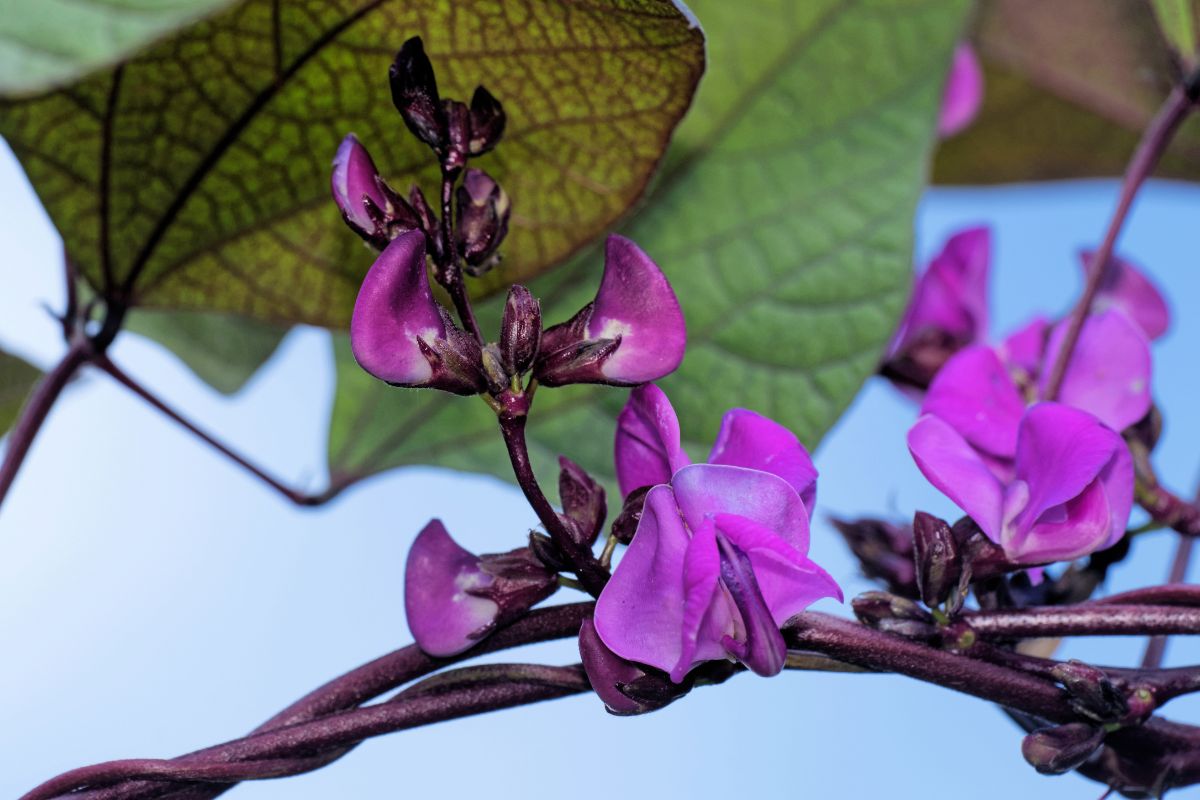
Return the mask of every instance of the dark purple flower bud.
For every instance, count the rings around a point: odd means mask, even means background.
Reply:
[[[607,239],[604,274],[596,298],[569,321],[547,329],[543,336],[540,356],[533,371],[540,382],[551,387],[573,383],[605,383],[610,385],[631,386],[658,379],[672,372],[682,360],[686,344],[686,327],[678,301],[666,277],[652,260],[630,240],[614,235]]]
[[[535,531],[531,531],[529,539],[529,547],[537,559],[545,565],[547,569],[557,572],[569,570],[569,563],[558,546],[549,535]]]
[[[1064,774],[1082,766],[1104,742],[1104,730],[1085,723],[1077,722],[1036,730],[1024,738],[1021,748],[1023,757],[1041,774],[1053,775]]]
[[[442,245],[440,231],[440,225],[438,217],[426,200],[419,186],[414,184],[410,188],[408,202],[419,223],[418,227],[425,232],[428,246],[435,261],[441,258]]]
[[[1129,710],[1127,700],[1102,670],[1079,661],[1074,660],[1054,665],[1050,674],[1063,685],[1069,696],[1068,702],[1076,712],[1100,723],[1117,722],[1126,716]]]
[[[620,716],[643,714],[660,709],[687,693],[691,686],[672,683],[666,673],[641,666],[621,658],[604,645],[596,631],[591,619],[584,621],[580,631],[579,644],[581,659],[593,689],[603,702],[610,713]]]
[[[469,110],[464,103],[445,99],[442,104],[444,118],[446,122],[444,146],[440,153],[443,170],[455,176],[466,165],[469,153],[470,128],[471,123]]]
[[[467,169],[462,183],[457,190],[457,240],[459,251],[468,266],[468,271],[475,275],[482,274],[494,264],[496,252],[507,233],[511,205],[507,195],[496,181],[483,171],[475,169]]]
[[[602,528],[607,509],[605,490],[586,471],[565,457],[560,457],[559,493],[563,510],[578,543],[590,547],[596,540]]]
[[[626,498],[621,511],[611,526],[611,532],[620,543],[627,545],[631,542],[642,517],[646,496],[653,487],[648,485],[633,490]]]
[[[528,547],[501,554],[476,556],[463,548],[452,539],[439,520],[432,520],[419,534],[409,552],[405,574],[405,607],[409,627],[419,647],[432,656],[449,656],[465,651],[496,628],[517,617],[557,589],[557,577],[537,560]]]
[[[944,602],[959,582],[962,564],[957,541],[950,527],[945,521],[919,510],[915,515],[913,524],[914,546],[914,559],[917,583],[923,602],[932,609]]]
[[[369,153],[353,134],[348,134],[342,141],[334,158],[331,185],[332,194],[347,224],[365,239],[370,240],[376,230],[376,222],[368,212],[365,201],[370,201],[376,208],[386,209],[387,200],[377,183],[378,171]]]
[[[493,149],[502,137],[506,123],[506,115],[499,101],[484,87],[478,86],[474,92],[470,106],[470,135],[468,143],[468,150],[471,156],[481,155]]]
[[[400,235],[387,246],[367,273],[355,304],[350,327],[351,348],[356,360],[367,372],[393,385],[412,387],[431,387],[465,396],[486,390],[480,347],[473,337],[456,327],[445,310],[435,302],[429,284],[425,261],[424,235],[417,230]]]
[[[502,319],[499,346],[501,356],[509,372],[514,375],[522,375],[530,369],[538,353],[542,331],[540,303],[523,285],[513,285],[509,291]]]
[[[915,598],[919,596],[915,576],[913,534],[910,526],[897,524],[884,520],[868,518],[853,520],[842,520],[834,518],[830,521],[841,534],[859,562],[864,575],[869,578],[883,581],[890,592],[904,597]]]
[[[912,600],[884,592],[873,591],[862,594],[852,600],[851,604],[856,617],[863,623],[880,630],[918,639],[932,639],[936,634],[932,616]]]
[[[412,37],[404,43],[389,70],[389,76],[393,101],[411,132],[439,153],[446,143],[446,123],[432,65],[426,54],[420,37]]]
[[[487,383],[489,393],[495,396],[500,394],[511,387],[511,374],[507,369],[497,345],[490,344],[483,347],[481,352],[483,372]]]

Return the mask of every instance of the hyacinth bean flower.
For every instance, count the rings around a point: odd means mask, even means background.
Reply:
[[[540,383],[553,386],[575,383],[600,383],[622,386],[634,386],[663,377],[676,369],[683,359],[686,343],[685,321],[674,291],[658,266],[633,241],[613,234],[606,242],[604,272],[596,297],[570,320],[549,328],[543,333],[539,358],[533,372]]]
[[[960,132],[972,122],[977,114],[981,104],[983,95],[983,74],[977,57],[972,47],[965,42],[959,44],[956,48],[944,90],[938,123],[938,133],[941,138],[947,138]]]
[[[353,355],[365,371],[390,384],[407,387],[429,387],[464,395],[479,393],[487,387],[482,371],[480,347],[472,337],[456,327],[447,313],[432,297],[426,266],[424,233],[409,230],[393,239],[378,257],[366,275],[355,304],[350,325],[350,339]]]
[[[938,372],[923,402],[921,413],[936,416],[951,426],[1002,475],[1017,452],[1018,429],[1028,401],[1045,393],[1051,370],[1066,335],[1066,321],[1045,332],[1044,324],[1037,321],[1009,339],[999,350],[983,345],[970,346],[957,354]],[[1148,412],[1151,402],[1149,390],[1151,363],[1148,343],[1140,330],[1120,310],[1113,309],[1091,316],[1085,323],[1056,398],[1060,403],[1086,411],[1117,432],[1137,422]],[[1044,349],[1038,359],[1032,353],[1044,341]],[[1014,370],[1023,378],[1019,383],[1014,377]],[[1004,357],[1015,359],[1015,364],[1006,363]]]
[[[333,197],[348,225],[362,236],[369,236],[376,228],[376,220],[368,210],[368,202],[381,210],[387,208],[387,200],[379,184],[379,173],[369,153],[353,134],[349,134],[342,141],[334,158],[331,185]]]
[[[557,576],[545,568],[526,547],[508,553],[477,556],[456,543],[439,520],[433,520],[419,533],[408,554],[405,572],[405,608],[408,625],[418,646],[429,655],[444,657],[465,651],[498,627],[513,619],[553,593],[557,586]]]
[[[1122,309],[1151,341],[1160,338],[1169,328],[1170,314],[1166,302],[1160,292],[1145,274],[1129,261],[1113,257],[1108,262],[1093,308],[1098,311],[1113,307]],[[1090,251],[1082,251],[1080,256],[1085,275],[1095,254]]]
[[[787,429],[754,413],[738,409],[726,415],[709,464],[689,464],[680,449],[677,418],[666,396],[653,384],[635,389],[619,422],[616,450],[618,475],[622,490],[652,482],[633,540],[596,603],[595,628],[605,646],[622,659],[660,668],[677,684],[696,666],[709,660],[736,659],[761,676],[775,675],[783,668],[787,649],[779,629],[787,619],[822,597],[841,597],[841,590],[828,574],[808,558],[809,514],[801,493],[811,496],[816,473],[803,447]]]
[[[963,347],[984,340],[988,326],[988,279],[990,256],[990,231],[985,226],[961,230],[949,238],[940,253],[931,260],[928,267],[916,280],[909,305],[893,339],[881,372],[904,390],[927,386],[947,359]]]
[[[1122,438],[1089,413],[1058,403],[1036,403],[1022,414],[1017,431],[1013,470],[1008,480],[997,476],[979,452],[949,423],[932,415],[923,415],[908,433],[908,449],[925,477],[975,521],[985,535],[1001,546],[1013,564],[1036,565],[1080,557],[1112,545],[1124,534],[1133,499],[1133,464]]]

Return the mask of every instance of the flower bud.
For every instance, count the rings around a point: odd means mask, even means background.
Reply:
[[[523,285],[513,285],[509,291],[502,319],[499,345],[501,356],[508,370],[514,375],[521,375],[529,370],[538,353],[542,330],[540,303]]]
[[[469,153],[470,127],[470,112],[464,103],[452,100],[444,100],[442,104],[443,116],[446,122],[444,145],[439,154],[443,170],[454,175],[466,165]]]
[[[420,229],[426,233],[426,242],[435,261],[440,260],[442,253],[442,244],[440,232],[440,223],[437,215],[430,206],[419,187],[415,184],[410,187],[408,202],[419,223]]]
[[[569,570],[570,564],[552,538],[546,534],[536,531],[530,531],[529,546],[535,557],[551,571],[558,572]]]
[[[1050,674],[1062,684],[1068,694],[1068,702],[1076,712],[1100,723],[1116,722],[1125,717],[1129,710],[1127,700],[1102,670],[1077,660],[1073,660],[1053,666]]]
[[[863,623],[880,630],[912,638],[925,639],[932,638],[936,633],[931,615],[911,600],[884,592],[872,591],[861,594],[852,600],[852,608],[857,618]]]
[[[641,520],[646,497],[652,486],[643,486],[631,491],[626,498],[621,511],[612,524],[611,531],[619,542],[626,545],[630,544]]]
[[[393,101],[410,131],[422,141],[438,152],[446,145],[446,123],[432,65],[423,48],[421,37],[412,37],[404,43],[389,70],[389,76]]]
[[[911,527],[878,519],[864,518],[856,520],[842,520],[834,518],[830,521],[841,534],[857,559],[865,577],[883,581],[890,593],[913,599],[919,596],[915,575],[913,549],[913,535]]]
[[[420,227],[420,221],[413,209],[384,182],[368,152],[352,133],[343,139],[334,158],[331,185],[332,194],[348,226],[364,239],[378,249],[383,249],[395,234]]]
[[[961,571],[961,558],[955,537],[949,525],[944,521],[919,510],[915,515],[913,524],[914,546],[914,559],[917,585],[924,603],[932,608],[942,604],[959,582]]]
[[[564,514],[571,524],[570,528],[579,544],[589,547],[595,542],[603,525],[607,509],[604,489],[586,471],[565,457],[560,457],[559,493]]]
[[[605,383],[610,385],[631,386],[658,379],[672,372],[682,360],[686,344],[685,322],[676,297],[667,279],[651,259],[630,240],[614,235],[607,239],[604,274],[596,298],[569,321],[547,329],[543,335],[541,352],[533,371],[539,382],[552,387],[572,383]]]
[[[469,154],[473,156],[481,155],[493,149],[502,137],[506,123],[506,115],[499,101],[484,87],[480,86],[475,89],[470,106],[470,135],[468,143]]]
[[[366,275],[355,304],[350,327],[351,349],[360,366],[375,377],[397,386],[435,388],[462,395],[476,394],[486,389],[480,347],[473,337],[457,328],[448,315],[433,299],[425,263],[424,235],[417,230],[399,235],[385,248]]]
[[[478,557],[463,548],[452,539],[439,520],[432,520],[418,535],[408,554],[405,575],[405,607],[409,627],[419,647],[430,655],[441,657],[454,655],[468,649],[499,626],[513,619],[553,593],[557,587],[557,577],[542,565],[526,547],[507,553]]]
[[[1039,773],[1050,775],[1066,774],[1084,764],[1103,743],[1104,731],[1086,723],[1078,722],[1037,730],[1025,737],[1021,745],[1022,755]]]
[[[476,275],[481,274],[495,262],[493,257],[507,233],[511,205],[507,195],[496,181],[483,171],[474,169],[467,169],[462,183],[457,190],[457,241],[460,254],[467,263],[469,272]]]
[[[593,689],[603,702],[610,713],[620,716],[643,714],[660,709],[687,693],[691,686],[673,683],[664,672],[641,666],[621,658],[604,645],[596,631],[592,620],[588,619],[582,625],[579,637],[579,648],[584,667]]]

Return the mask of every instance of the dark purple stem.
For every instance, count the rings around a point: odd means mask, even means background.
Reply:
[[[1049,377],[1043,399],[1054,400],[1057,396],[1084,323],[1090,312],[1118,238],[1138,191],[1159,161],[1174,133],[1193,106],[1193,101],[1185,87],[1177,86],[1172,91],[1144,133],[1127,168],[1116,208],[1111,218],[1103,241],[1089,263],[1085,288],[1070,315],[1067,331]]]
[[[1038,607],[993,611],[965,612],[960,617],[977,635],[987,637],[1022,638],[1112,635],[1200,634],[1200,609],[1187,607],[1128,604],[1098,603],[1064,607]]]
[[[1169,606],[1191,606],[1200,607],[1200,586],[1188,584],[1170,584],[1131,590],[1090,601],[1085,605],[1146,605]]]
[[[309,721],[354,708],[400,686],[456,663],[485,654],[523,645],[565,638],[576,635],[584,619],[590,617],[594,604],[585,602],[538,609],[492,635],[470,650],[450,658],[432,658],[414,645],[409,645],[361,666],[320,687],[278,713],[252,731],[253,735]],[[82,795],[87,800],[139,800],[145,798],[170,797],[174,800],[208,800],[230,789],[230,784],[217,787],[173,786],[158,782],[133,781]],[[172,762],[191,764],[225,758],[225,745],[218,745],[176,758]],[[324,763],[329,763],[348,752],[348,748],[323,754]],[[324,765],[315,763],[309,769]]]
[[[2,505],[25,459],[32,444],[58,397],[80,367],[87,363],[94,353],[92,343],[85,338],[79,337],[72,340],[68,349],[58,364],[43,376],[25,404],[17,421],[9,433],[3,461],[0,465],[0,505]]]
[[[527,417],[523,414],[513,415],[502,413],[498,419],[516,479],[527,500],[585,588],[593,597],[597,598],[609,579],[609,573],[595,556],[590,548],[577,542],[572,536],[542,491],[532,468],[527,447],[525,431]]]
[[[142,399],[158,411],[245,470],[288,500],[299,506],[318,506],[327,499],[324,495],[316,495],[305,493],[287,486],[183,416],[118,367],[106,356],[100,356],[94,359],[94,364],[123,386]]]
[[[1176,547],[1168,578],[1168,584],[1181,584],[1185,580],[1193,549],[1194,539],[1190,537],[1181,536],[1176,543]],[[1156,668],[1161,666],[1165,653],[1168,640],[1166,636],[1160,635],[1149,638],[1142,660],[1142,668]]]

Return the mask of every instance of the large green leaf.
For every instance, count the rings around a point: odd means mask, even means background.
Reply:
[[[287,332],[285,328],[248,318],[216,313],[151,311],[138,309],[130,313],[125,322],[124,329],[154,340],[172,352],[199,378],[221,393],[232,394],[238,391],[272,355]]]
[[[0,351],[0,438],[4,435],[15,421],[27,396],[41,374],[39,370],[16,356]]]
[[[978,119],[965,132],[945,142],[938,152],[934,174],[937,182],[969,184],[1121,175],[1143,130],[1165,98],[1181,67],[1156,23],[1154,5],[1146,0],[983,0],[978,16],[975,36],[985,68],[985,100]],[[1183,125],[1156,172],[1162,176],[1200,180],[1200,121],[1193,119]],[[1186,34],[1176,28],[1170,41],[1186,41]]]
[[[329,163],[343,134],[356,131],[387,176],[402,188],[415,179],[434,189],[429,150],[408,134],[391,103],[386,74],[395,51],[407,37],[422,34],[446,95],[467,98],[477,83],[485,83],[504,104],[510,119],[502,148],[479,162],[504,184],[520,212],[513,216],[505,277],[528,276],[562,259],[609,225],[641,193],[687,105],[703,67],[703,36],[669,0],[596,0],[555,3],[529,0],[242,0],[236,6],[144,51],[122,66],[46,96],[0,105],[0,131],[14,148],[82,274],[96,287],[130,284],[133,302],[150,307],[233,312],[270,321],[345,326],[371,253],[344,226],[329,197]]]
[[[64,85],[102,67],[109,66],[153,41],[230,4],[234,0],[3,0],[0,9],[0,95],[11,96],[27,95]]]
[[[689,324],[689,351],[682,368],[664,382],[696,451],[712,439],[725,408],[738,405],[754,408],[791,426],[809,446],[815,446],[874,368],[903,306],[911,280],[912,219],[926,176],[927,160],[943,77],[966,10],[965,2],[918,0],[792,0],[763,4],[750,14],[737,4],[708,0],[692,4],[709,36],[711,70],[680,133],[667,169],[641,212],[623,228],[667,271],[681,299]],[[360,373],[343,345],[338,350],[339,385],[331,425],[330,470],[338,485],[401,464],[428,463],[507,474],[507,468],[491,412],[477,399],[451,398],[437,393],[389,388]],[[611,473],[611,430],[626,392],[605,388],[540,389],[530,423],[535,458],[548,479],[550,454],[565,453],[603,476]],[[595,250],[536,282],[548,322],[566,318],[594,293],[602,262]],[[495,326],[496,304],[491,303],[485,325]]]

